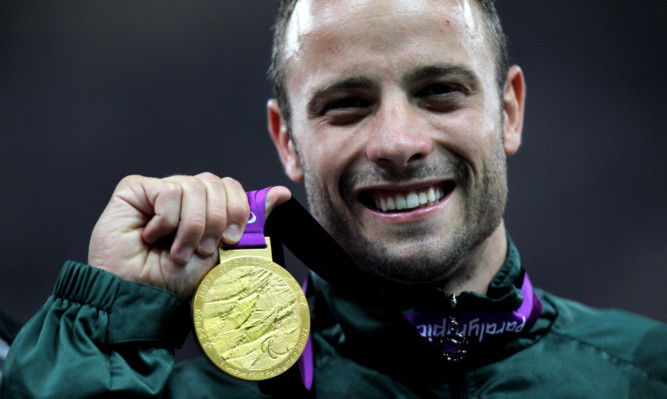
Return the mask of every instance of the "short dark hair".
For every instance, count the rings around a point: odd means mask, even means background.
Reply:
[[[290,19],[298,0],[281,0],[273,29],[273,43],[269,76],[273,83],[274,94],[277,99],[282,115],[289,127],[291,116],[290,104],[286,88],[286,72],[284,62],[284,51],[286,31]],[[500,19],[495,6],[495,0],[476,0],[486,23],[486,36],[495,52],[496,66],[496,78],[501,98],[509,66],[509,60],[507,40],[501,25]]]

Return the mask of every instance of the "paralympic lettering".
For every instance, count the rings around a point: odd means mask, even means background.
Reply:
[[[476,337],[481,343],[485,335],[499,335],[506,332],[519,334],[523,330],[526,324],[526,318],[522,316],[520,321],[484,322],[480,322],[480,318],[476,318],[460,324],[459,328],[457,332],[467,337]],[[448,330],[447,318],[442,318],[441,322],[436,324],[428,323],[415,325],[415,328],[420,335],[430,340],[433,338],[444,338]]]

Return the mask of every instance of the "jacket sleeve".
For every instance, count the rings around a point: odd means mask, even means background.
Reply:
[[[144,398],[161,397],[174,364],[173,349],[182,345],[190,329],[188,304],[169,292],[141,284],[125,281],[111,274],[87,265],[68,261],[62,269],[53,294],[42,308],[22,329],[10,349],[0,387],[0,398],[80,398],[103,397]]]

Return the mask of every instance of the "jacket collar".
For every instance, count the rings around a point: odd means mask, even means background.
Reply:
[[[418,334],[416,329],[404,318],[404,313],[417,310],[447,312],[450,308],[452,296],[435,287],[401,290],[394,286],[380,285],[380,296],[375,289],[366,291],[353,284],[340,283],[333,285],[314,274],[311,277],[315,298],[312,329],[315,340],[322,339],[344,355],[369,368],[377,370],[407,382],[425,385],[439,384],[455,371],[462,371],[501,359],[531,344],[547,331],[554,316],[554,309],[546,302],[540,318],[532,328],[512,337],[499,337],[483,344],[472,345],[467,358],[463,362],[453,363],[447,361],[439,350]],[[457,297],[456,311],[487,312],[504,312],[517,310],[524,300],[520,289],[523,276],[518,250],[508,235],[508,253],[505,262],[490,284],[486,296],[466,291]]]

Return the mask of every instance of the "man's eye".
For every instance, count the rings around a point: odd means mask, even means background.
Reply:
[[[320,112],[320,115],[324,116],[332,125],[347,125],[355,123],[361,120],[371,112],[372,105],[370,101],[364,99],[359,97],[345,97],[330,101],[324,106]]]
[[[363,99],[356,97],[347,97],[333,100],[325,105],[324,110],[323,108],[322,113],[326,113],[330,111],[353,111],[353,109],[356,109],[368,107],[370,104],[369,102]]]
[[[449,83],[435,83],[429,85],[422,89],[417,93],[416,97],[421,98],[432,96],[445,96],[455,94],[465,94],[466,92],[464,88],[458,85]]]
[[[469,93],[465,88],[459,85],[450,83],[433,83],[419,90],[414,96],[423,108],[438,112],[449,112],[460,108],[467,97]]]

